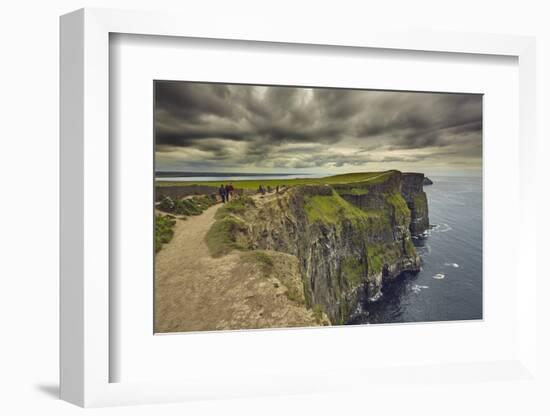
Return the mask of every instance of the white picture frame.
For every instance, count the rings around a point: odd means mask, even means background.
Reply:
[[[265,24],[234,27],[222,19],[205,27],[201,21],[173,14],[99,9],[82,9],[61,17],[61,340],[61,398],[82,407],[178,401],[220,397],[243,397],[270,394],[319,392],[345,389],[358,382],[359,369],[339,368],[329,370],[332,382],[318,383],[317,375],[286,372],[247,382],[238,379],[235,374],[220,374],[217,379],[191,378],[179,381],[133,382],[110,382],[110,363],[117,358],[110,349],[110,273],[109,232],[110,222],[109,199],[111,161],[109,155],[109,36],[114,33],[313,45],[330,45],[334,47],[374,48],[460,54],[504,55],[518,58],[519,72],[519,134],[520,198],[518,210],[520,235],[517,254],[524,282],[517,290],[518,345],[516,353],[506,360],[465,363],[442,363],[436,366],[419,364],[415,369],[391,369],[392,378],[398,374],[405,383],[435,378],[476,382],[490,376],[519,381],[536,377],[536,289],[535,250],[531,249],[535,241],[534,192],[530,177],[535,172],[535,40],[529,37],[479,34],[383,31],[375,28],[328,33],[321,27],[311,26],[307,33],[296,28]],[[361,377],[359,384],[368,384],[388,376],[387,368],[381,368]],[[480,378],[472,374],[485,374]]]

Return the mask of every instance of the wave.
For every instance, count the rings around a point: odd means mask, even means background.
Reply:
[[[449,224],[445,223],[440,223],[442,224],[438,224],[434,225],[429,229],[425,231],[425,234],[429,235],[434,232],[447,232],[453,230],[453,229]]]
[[[419,293],[424,289],[428,289],[429,287],[430,286],[422,285],[413,284],[411,287],[411,290],[415,293]]]
[[[368,301],[371,302],[375,302],[379,300],[383,295],[384,294],[380,291],[379,291],[373,296],[368,298]]]
[[[450,267],[457,268],[461,267],[456,263],[444,263],[444,265]]]
[[[432,277],[437,280],[441,280],[445,278],[445,274],[441,273],[438,273]]]

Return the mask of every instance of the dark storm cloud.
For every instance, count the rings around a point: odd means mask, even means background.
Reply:
[[[206,89],[200,84],[176,82],[157,82],[155,85],[155,97],[156,105],[159,110],[165,109],[181,118],[181,119],[190,121],[198,119],[202,114],[215,114],[223,117],[232,116],[232,111],[231,106],[226,99],[230,94],[228,86],[216,84],[208,85]]]
[[[390,136],[389,140],[395,149],[400,147],[410,149],[434,146],[445,146],[450,144],[454,136],[470,132],[482,132],[481,116],[482,112],[480,95],[448,94],[394,93],[387,93],[388,95],[380,98],[380,107],[369,112],[369,116],[356,132],[359,137],[372,138],[378,136]]]
[[[481,160],[482,101],[481,95],[421,93],[281,87],[264,87],[161,81],[155,82],[155,128],[156,148],[162,163],[171,157],[174,166],[178,160],[182,167],[200,164],[207,168],[214,161],[216,166],[294,168],[358,166],[373,162],[415,162],[448,157],[450,163],[468,161],[479,164]]]

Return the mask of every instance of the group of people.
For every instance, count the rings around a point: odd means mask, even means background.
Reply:
[[[228,202],[234,196],[235,188],[234,188],[232,183],[230,183],[225,185],[223,184],[222,183],[219,189],[219,194],[223,203]]]
[[[221,199],[221,202],[224,203],[228,202],[235,197],[235,189],[232,183],[226,184],[221,184],[218,189],[218,193]],[[257,192],[263,196],[267,193],[272,193],[274,190],[278,194],[280,191],[280,189],[285,187],[284,185],[280,188],[279,184],[274,189],[269,185],[265,187],[261,184],[258,188]]]
[[[263,197],[267,191],[268,194],[269,193],[273,192],[273,189],[268,184],[267,189],[262,185],[260,184],[259,188],[258,189],[258,193],[260,193]],[[275,189],[276,193],[279,193],[279,185],[277,185]]]

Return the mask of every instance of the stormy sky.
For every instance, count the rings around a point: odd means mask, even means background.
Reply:
[[[273,87],[242,85],[195,83],[176,81],[155,81],[155,154],[157,171],[229,172],[320,173],[325,174],[392,169],[423,172],[427,174],[480,174],[482,153],[482,95],[453,94],[287,87]]]

